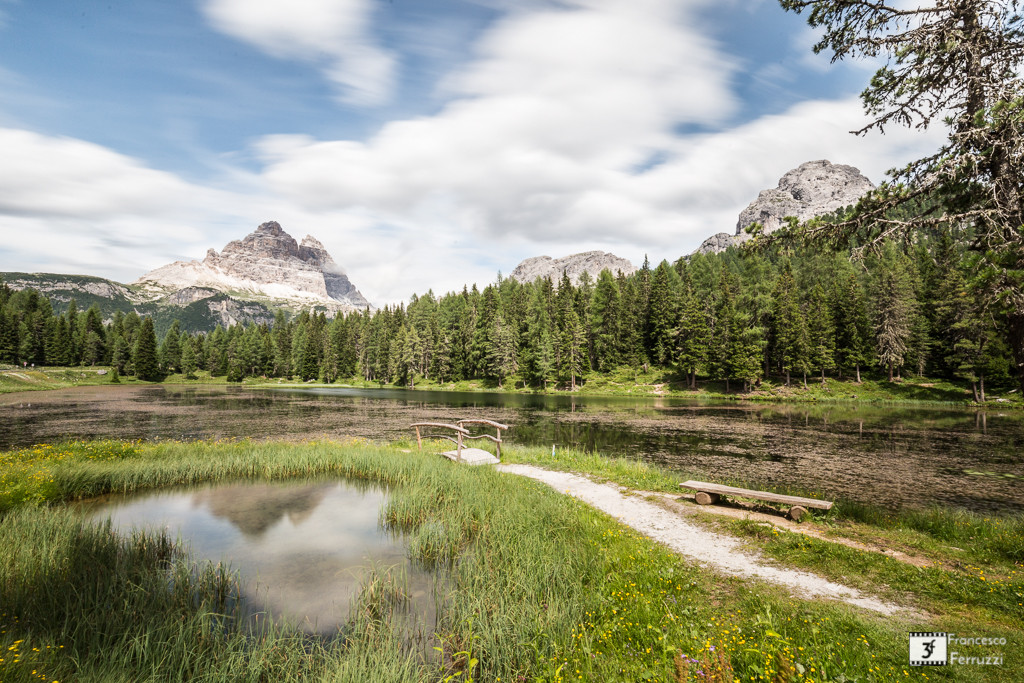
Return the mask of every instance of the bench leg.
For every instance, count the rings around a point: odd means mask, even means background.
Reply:
[[[704,505],[715,504],[720,500],[720,496],[717,494],[698,491],[695,496],[696,503],[699,505]]]
[[[798,521],[802,518],[807,514],[807,509],[801,506],[792,506],[788,512],[788,516],[794,521]]]

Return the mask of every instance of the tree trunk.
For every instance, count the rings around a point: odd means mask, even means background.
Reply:
[[[977,383],[974,377],[972,377],[971,382],[973,397],[975,403],[979,403],[979,395],[978,390]]]
[[[821,374],[821,385],[824,387],[826,384],[826,379],[824,367],[822,367]]]
[[[986,400],[985,394],[984,377],[983,373],[979,375],[980,403],[984,403]]]
[[[861,382],[859,363],[859,360],[856,364],[856,380],[859,385]]]
[[[807,380],[807,374],[805,370],[802,375],[803,379],[803,386],[805,390],[808,389]]]
[[[791,381],[790,372],[788,368],[786,370],[786,387],[790,386]]]
[[[730,384],[729,379],[727,376],[725,380],[726,389],[726,393],[728,393],[730,390]]]
[[[888,380],[889,382],[893,382],[893,365],[891,361],[888,365]]]

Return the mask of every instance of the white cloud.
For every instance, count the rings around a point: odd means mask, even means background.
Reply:
[[[607,1],[579,3],[572,9],[550,9],[514,14],[497,23],[477,44],[477,60],[450,77],[444,87],[457,98],[435,116],[391,122],[369,141],[317,141],[304,137],[267,137],[258,146],[269,185],[298,203],[324,210],[364,209],[391,223],[413,222],[427,206],[449,205],[453,227],[484,240],[512,233],[542,239],[557,235],[564,239],[618,239],[626,222],[642,219],[647,211],[620,190],[633,168],[673,141],[675,126],[686,123],[713,124],[728,116],[736,105],[728,88],[731,66],[675,2]]]
[[[547,252],[557,257],[583,247],[628,250],[627,258],[642,258],[642,252],[672,259],[695,248],[707,235],[733,229],[738,212],[764,188],[774,187],[781,174],[807,160],[822,158],[855,165],[877,182],[886,170],[936,149],[942,132],[924,134],[895,129],[885,136],[854,137],[849,131],[863,124],[858,100],[806,102],[735,128],[721,126],[736,106],[728,87],[732,67],[678,3],[605,1],[577,2],[573,8],[516,13],[495,25],[477,45],[478,59],[448,79],[445,86],[456,98],[436,116],[391,122],[368,141],[319,141],[301,135],[263,138],[256,151],[265,162],[264,177],[270,187],[297,204],[324,212],[355,211],[403,231],[426,233],[432,243],[464,241],[499,245],[511,260],[500,267],[507,273],[512,267],[510,244],[527,256]],[[718,132],[680,136],[675,129],[684,122],[719,127]],[[665,157],[654,169],[642,170],[653,154]]]
[[[208,20],[219,31],[249,43],[275,57],[307,61],[320,65],[325,75],[341,88],[343,102],[360,105],[380,105],[389,99],[394,82],[395,58],[376,43],[369,29],[374,0],[290,0],[286,2],[271,0],[207,0],[202,8]]]
[[[231,195],[191,184],[172,174],[148,168],[136,160],[103,147],[77,139],[49,137],[25,130],[0,128],[0,212],[0,229],[5,249],[16,254],[17,260],[33,258],[33,269],[50,269],[59,272],[90,272],[91,265],[133,280],[145,269],[144,264],[166,262],[168,254],[179,254],[191,244],[204,242],[203,227],[223,217],[225,209],[239,202]],[[17,261],[7,267],[13,270],[22,268]]]

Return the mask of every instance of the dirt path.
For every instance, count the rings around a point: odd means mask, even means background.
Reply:
[[[806,572],[768,565],[756,553],[744,548],[738,539],[706,530],[687,522],[678,515],[656,504],[634,496],[623,495],[621,488],[614,484],[600,484],[575,474],[547,470],[530,465],[504,464],[496,466],[498,470],[535,479],[589,504],[698,563],[726,574],[747,578],[755,578],[785,586],[795,593],[806,596],[832,598],[887,615],[910,611],[905,608],[866,595],[857,590]]]

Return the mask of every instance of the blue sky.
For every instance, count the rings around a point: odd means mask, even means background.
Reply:
[[[857,96],[877,64],[831,64],[810,50],[814,37],[801,19],[768,0],[295,0],[286,3],[264,0],[0,0],[0,270],[87,273],[127,282],[168,261],[198,258],[272,219],[298,239],[309,233],[320,239],[361,290],[377,305],[405,300],[413,293],[489,282],[528,256],[606,249],[634,261],[676,259],[717,231],[732,231],[739,211],[785,172],[806,160],[824,158],[857,166],[877,183],[886,170],[937,148],[937,134],[896,131],[860,138],[847,134],[863,120]]]

